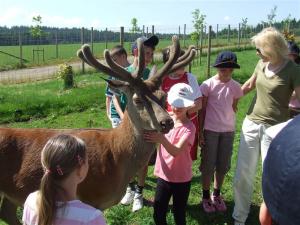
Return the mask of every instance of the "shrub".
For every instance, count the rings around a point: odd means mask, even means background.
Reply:
[[[69,89],[74,87],[74,73],[71,65],[65,64],[60,64],[59,66],[58,77],[64,80],[64,89]]]

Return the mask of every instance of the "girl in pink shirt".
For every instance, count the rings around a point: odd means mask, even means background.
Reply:
[[[84,180],[88,171],[88,162],[86,154],[86,148],[84,142],[80,139],[71,135],[61,134],[48,140],[42,151],[41,161],[44,169],[44,174],[42,178],[39,190],[29,195],[25,201],[22,220],[24,225],[104,225],[106,224],[101,211],[81,202],[76,196],[77,188],[78,184]]]
[[[202,173],[202,188],[203,190],[202,205],[205,212],[209,213],[217,211],[226,211],[226,206],[220,193],[220,190],[224,180],[225,175],[230,168],[230,164],[232,152],[235,127],[235,113],[237,109],[237,104],[238,100],[243,94],[240,84],[231,78],[234,68],[241,68],[237,63],[237,58],[235,54],[229,51],[225,51],[218,54],[214,67],[217,67],[218,72],[215,76],[203,82],[203,83],[200,87],[203,97],[203,105],[202,116],[204,123],[204,132],[201,131],[200,142],[202,149],[200,170]],[[210,194],[210,185],[213,177],[214,177],[214,190],[211,197]]]
[[[144,138],[150,142],[156,142],[161,144],[158,150],[155,166],[154,173],[158,178],[154,204],[154,220],[157,225],[167,225],[166,216],[168,209],[168,205],[171,197],[173,197],[173,211],[175,223],[178,225],[185,225],[186,223],[185,215],[188,197],[189,196],[192,174],[192,161],[190,153],[190,150],[194,142],[196,128],[187,116],[187,111],[194,103],[195,98],[193,93],[193,89],[188,84],[182,83],[178,83],[171,87],[170,91],[168,93],[168,102],[171,106],[173,114],[174,127],[168,134],[156,133],[158,132],[145,131]]]

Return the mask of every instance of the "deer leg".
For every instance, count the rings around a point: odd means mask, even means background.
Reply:
[[[0,219],[1,219],[7,223],[7,224],[12,225],[21,225],[21,224],[17,218],[16,214],[17,208],[17,206],[11,202],[4,196],[2,194],[1,198],[1,202],[2,202],[0,210]]]

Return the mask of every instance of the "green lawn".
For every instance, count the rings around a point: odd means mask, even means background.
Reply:
[[[76,83],[78,87],[74,89],[66,91],[62,90],[63,85],[61,80],[56,80],[19,85],[1,86],[0,91],[0,123],[6,126],[17,127],[69,128],[94,127],[110,127],[110,123],[106,117],[105,111],[104,90],[105,85],[97,74],[84,75],[76,76]],[[196,224],[204,225],[213,224],[223,225],[233,223],[231,216],[234,204],[233,199],[232,184],[236,162],[241,124],[254,93],[250,94],[242,98],[239,104],[239,110],[237,114],[237,126],[231,170],[226,177],[222,192],[228,207],[227,213],[215,213],[211,215],[206,215],[201,208],[199,204],[201,200],[201,173],[198,172],[199,160],[195,161],[193,168],[194,176],[188,204],[187,219],[189,225]],[[117,205],[105,211],[104,214],[107,220],[108,224],[117,224],[144,225],[153,224],[152,214],[153,210],[149,202],[154,196],[156,179],[153,175],[153,167],[150,167],[147,178],[145,190],[146,206],[138,212],[134,213],[131,212],[131,206],[125,206]],[[234,72],[234,78],[243,83],[251,74],[258,59],[255,55],[255,51],[251,50],[237,53],[241,69]],[[250,215],[247,223],[253,225],[259,224],[258,219],[258,211],[261,200],[261,190],[260,183],[261,173],[258,172],[255,182],[255,189],[253,197],[253,202]],[[200,66],[194,63],[192,71],[198,78],[201,83],[205,78],[205,62]],[[169,224],[174,224],[172,214],[168,214],[168,218]],[[22,110],[22,115],[16,114],[17,109]],[[214,69],[211,74],[215,74]],[[1,225],[5,224],[0,222]]]

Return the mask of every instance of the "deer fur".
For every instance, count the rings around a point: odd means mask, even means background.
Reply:
[[[159,88],[164,75],[179,65],[187,65],[196,54],[192,47],[188,54],[177,63],[180,47],[177,37],[173,37],[172,53],[168,62],[158,71],[154,71],[150,78],[144,82],[141,78],[144,67],[143,43],[138,39],[139,63],[137,70],[132,74],[116,64],[111,58],[107,49],[104,54],[108,66],[100,63],[92,55],[89,47],[85,45],[78,51],[78,55],[81,59],[101,72],[115,77],[119,80],[108,81],[111,88],[125,93],[128,100],[127,111],[120,126],[114,129],[34,129],[0,128],[0,192],[3,196],[0,217],[10,225],[19,224],[16,218],[16,206],[22,206],[29,193],[38,189],[43,172],[40,160],[40,152],[48,139],[61,133],[71,134],[80,138],[86,143],[89,163],[90,167],[87,177],[78,187],[78,196],[80,200],[100,209],[106,209],[118,203],[124,194],[130,180],[147,162],[155,148],[155,144],[146,142],[143,137],[143,130],[155,130],[166,133],[173,127],[173,121],[164,109],[165,95]]]

